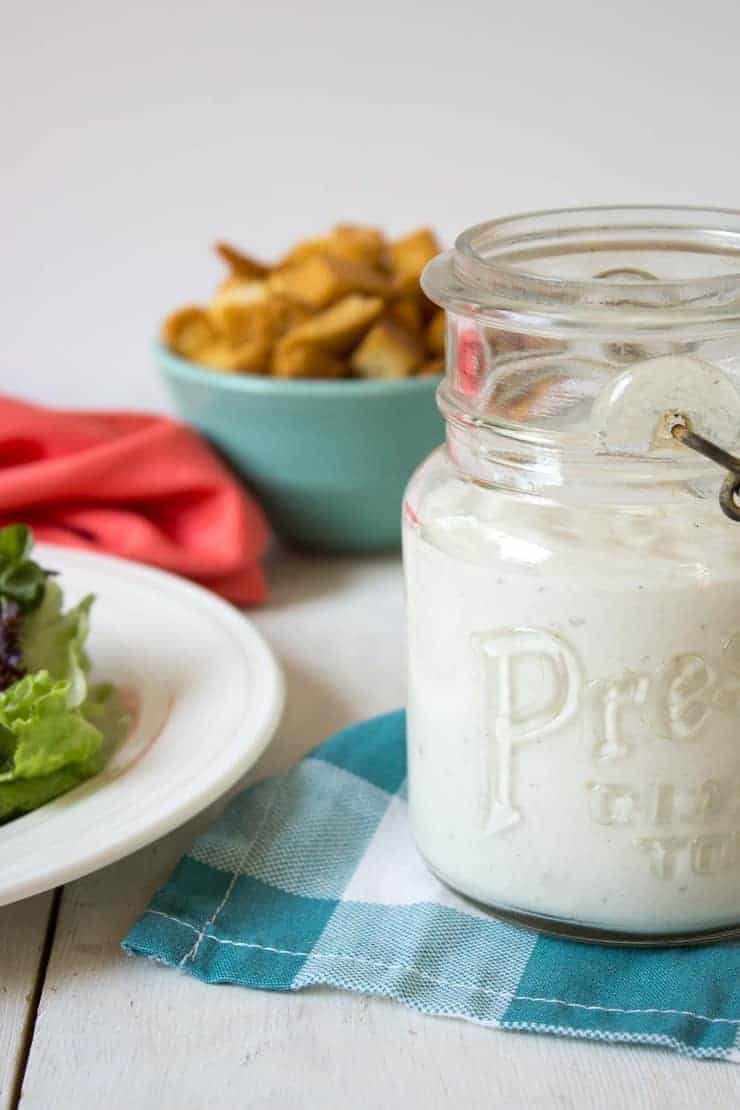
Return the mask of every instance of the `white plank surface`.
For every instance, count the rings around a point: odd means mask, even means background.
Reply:
[[[685,1060],[667,1053],[497,1032],[454,1021],[424,1017],[393,1003],[326,990],[283,995],[204,985],[179,973],[120,953],[119,941],[209,814],[146,850],[66,889],[23,1089],[22,1108],[82,1106],[153,1108],[265,1107],[334,1110],[351,1106],[363,1110],[403,1106],[489,1108],[599,1107],[603,1110],[730,1110],[740,1099],[740,1071],[736,1066]],[[256,771],[260,776],[283,768],[333,729],[400,704],[403,697],[402,586],[397,560],[315,562],[290,558],[275,566],[273,603],[257,617],[283,660],[288,678],[288,708],[277,738]]]
[[[12,1105],[18,1068],[23,1066],[27,1037],[30,1033],[33,1014],[34,991],[38,976],[53,896],[49,893],[0,910],[0,1110],[8,1110]]]

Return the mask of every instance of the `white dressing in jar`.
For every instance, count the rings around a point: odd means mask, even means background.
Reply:
[[[408,743],[410,816],[417,845],[431,869],[463,894],[536,927],[601,939],[678,942],[735,929],[740,921],[740,525],[723,516],[716,499],[723,472],[679,444],[661,441],[655,421],[661,407],[689,412],[694,425],[732,451],[740,439],[740,398],[734,376],[740,361],[740,310],[734,304],[723,238],[699,318],[693,277],[685,300],[674,276],[667,305],[663,267],[692,266],[696,228],[678,230],[668,251],[662,226],[650,238],[633,210],[609,210],[591,225],[589,213],[554,213],[548,239],[538,214],[538,236],[548,244],[540,269],[531,244],[522,273],[510,262],[519,228],[475,228],[454,254],[432,263],[424,288],[450,311],[448,378],[440,393],[449,441],[420,468],[408,489],[403,520],[409,639]],[[593,276],[616,258],[649,274],[625,307],[625,292]],[[558,253],[561,247],[565,276],[551,289]],[[515,298],[523,337],[511,322]],[[709,213],[681,216],[711,225]],[[714,276],[725,282],[713,305]]]

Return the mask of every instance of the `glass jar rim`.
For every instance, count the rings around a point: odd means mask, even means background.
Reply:
[[[480,317],[487,324],[542,333],[590,332],[617,338],[655,333],[680,332],[685,336],[707,337],[740,330],[740,210],[670,205],[652,206],[618,205],[545,210],[504,217],[475,225],[459,235],[454,250],[443,253],[427,265],[421,286],[432,301],[455,313]],[[650,268],[617,263],[598,270],[598,258],[609,255],[631,254],[665,259],[679,275],[657,277]],[[575,259],[594,259],[597,272],[585,276],[568,271]],[[684,272],[680,265],[688,259],[697,272]]]

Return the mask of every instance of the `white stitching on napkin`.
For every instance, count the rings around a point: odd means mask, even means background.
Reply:
[[[685,1054],[687,1049],[690,1056],[705,1059],[734,1059],[732,1049],[700,1046],[688,1046],[673,1036],[655,1033],[632,1033],[620,1031],[590,1030],[552,1024],[538,1024],[531,1022],[500,1022],[503,1029],[516,1031],[521,1030],[539,1033],[544,1032],[577,1037],[594,1041],[610,1043],[614,1042],[648,1044],[670,1047]]]
[[[387,970],[397,969],[411,973],[438,985],[471,990],[493,997],[505,998],[511,1001],[528,1001],[558,1005],[590,1011],[629,1014],[662,1014],[688,1017],[707,1022],[740,1026],[740,1019],[713,1017],[688,1010],[649,1008],[630,1009],[584,1004],[561,999],[522,995],[504,991],[494,991],[476,984],[452,981],[434,976],[410,965],[386,962],[349,954],[307,952],[283,949],[251,942],[237,941],[206,934],[207,924],[200,930],[188,922],[158,910],[148,909],[145,913],[162,917],[197,933],[199,937],[194,946],[196,952],[204,937],[222,945],[260,950],[277,954],[323,960],[343,960],[377,967]],[[177,966],[182,967],[185,959]],[[230,890],[224,898],[224,904]],[[217,910],[213,920],[219,914]]]
[[[271,798],[256,829],[253,837],[245,852],[241,867],[235,871],[221,901],[211,917],[207,919],[200,930],[195,930],[198,934],[194,945],[183,957],[178,966],[182,969],[189,960],[194,961],[204,938],[208,933],[225,907],[233,891],[240,873],[244,870],[258,840],[263,827],[281,791],[285,779],[281,779],[273,791]],[[178,920],[172,917],[173,921]]]

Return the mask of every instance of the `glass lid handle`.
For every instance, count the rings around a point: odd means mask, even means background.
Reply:
[[[740,394],[734,382],[719,367],[692,355],[674,354],[636,362],[610,380],[595,399],[591,415],[591,428],[601,453],[618,456],[664,457],[681,445],[705,456],[729,472],[718,495],[722,510],[732,521],[740,521]]]
[[[725,515],[735,522],[740,522],[740,503],[737,498],[740,493],[740,458],[726,451],[703,436],[693,431],[690,419],[682,413],[665,413],[665,419],[671,435],[675,440],[710,459],[729,471],[719,492],[719,503]]]

